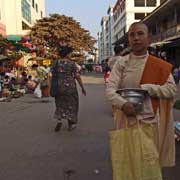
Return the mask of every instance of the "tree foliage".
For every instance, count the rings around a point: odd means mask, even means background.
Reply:
[[[76,60],[80,58],[83,58],[83,53],[84,51],[89,52],[91,52],[94,47],[95,39],[90,35],[89,31],[86,30],[82,28],[79,22],[75,21],[72,17],[68,17],[64,15],[55,14],[51,14],[50,17],[46,17],[42,19],[37,21],[37,22],[32,28],[30,35],[31,38],[33,43],[36,47],[38,52],[41,53],[46,46],[48,49],[48,54],[57,56],[58,47],[61,46],[68,46],[73,48],[76,53],[76,54],[72,55],[72,57]]]

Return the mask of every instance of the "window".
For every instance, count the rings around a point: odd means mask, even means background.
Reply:
[[[41,10],[41,18],[43,18],[43,12]]]
[[[35,6],[35,2],[36,1],[32,0],[32,5],[33,9]]]
[[[36,11],[38,14],[38,4],[36,2]]]
[[[145,7],[145,0],[134,0],[134,3],[135,7]],[[151,1],[152,0],[150,0],[150,1]]]
[[[26,1],[28,0],[21,0],[21,4],[22,16],[24,19],[30,23],[31,23],[31,15],[30,6],[28,2]]]
[[[156,7],[156,0],[146,0],[146,6],[149,7]]]
[[[167,30],[168,24],[167,18],[166,20],[165,18],[162,22],[162,26],[163,30]]]
[[[26,23],[22,21],[22,30],[29,30],[30,28]]]
[[[152,35],[156,35],[157,31],[156,25],[152,25],[150,28],[151,33]]]
[[[177,15],[177,23],[180,24],[180,13],[177,13],[178,12],[180,11],[180,7],[179,6],[176,10]]]
[[[161,4],[165,2],[166,1],[168,0],[160,0],[160,2]]]
[[[135,20],[140,20],[144,18],[145,17],[145,13],[135,13]]]

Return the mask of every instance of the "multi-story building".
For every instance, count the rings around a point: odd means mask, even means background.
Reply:
[[[117,43],[121,42],[122,43],[123,38],[127,32],[129,28],[130,25],[134,22],[142,20],[145,16],[149,15],[156,7],[160,5],[160,0],[118,0],[114,8],[114,30],[113,28],[114,34],[113,43]]]
[[[106,16],[104,16],[101,21],[101,31],[99,39],[100,37],[100,48],[101,46],[100,50],[100,54],[101,60],[106,59],[108,57],[109,51],[108,46],[109,48],[109,36],[108,38],[109,34],[108,21],[108,17]]]
[[[107,32],[108,36],[108,44],[107,48],[108,54],[106,55],[111,56],[113,55],[113,49],[112,45],[113,41],[113,8],[114,7],[110,6],[107,12],[108,16],[108,34]]]
[[[113,39],[113,7],[111,6],[109,6],[107,13],[108,16],[104,16],[101,21],[101,32],[98,33],[98,44],[99,60],[97,61],[101,62],[101,60],[105,59],[113,55],[113,49],[112,45]]]
[[[98,63],[101,63],[101,59],[103,59],[102,54],[102,47],[101,42],[102,44],[102,38],[101,40],[102,36],[102,32],[98,32],[97,35],[98,39],[97,43],[98,47]]]
[[[45,16],[45,4],[44,0],[0,0],[0,23],[2,17],[2,23],[5,30],[6,35],[24,35],[28,34],[30,28],[33,26],[37,19],[40,19]],[[1,28],[1,24],[0,26]]]
[[[148,16],[143,19],[143,22],[147,24],[149,28],[149,32],[151,33],[151,46],[152,46],[159,52],[164,50],[167,54],[167,60],[177,67],[180,66],[179,57],[180,59],[180,7],[180,1],[178,0],[165,0],[161,2],[162,4],[157,8]]]
[[[105,17],[107,18],[102,18],[101,25],[102,29],[100,33],[99,34],[99,46],[98,44],[99,50],[99,61],[101,61],[113,55],[114,54],[113,49],[113,44],[120,44],[124,43],[124,38],[125,38],[130,25],[131,24],[136,21],[139,21],[152,12],[156,7],[160,5],[160,0],[117,0],[117,1],[114,7],[110,7],[108,10],[108,16]]]

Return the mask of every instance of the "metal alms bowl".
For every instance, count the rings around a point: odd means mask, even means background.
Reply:
[[[129,102],[135,103],[135,105],[136,103],[135,108],[137,112],[141,112],[143,109],[143,103],[146,97],[147,93],[147,91],[139,88],[123,88],[125,89],[120,89],[115,92],[119,94]]]

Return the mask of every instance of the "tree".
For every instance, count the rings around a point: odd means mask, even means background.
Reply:
[[[41,55],[45,47],[48,49],[48,54],[52,56],[58,56],[57,50],[58,51],[58,46],[69,46],[73,48],[75,53],[72,56],[76,61],[80,59],[79,58],[83,59],[84,58],[83,53],[84,51],[89,52],[91,52],[94,47],[96,40],[91,36],[90,35],[89,31],[86,30],[81,27],[80,23],[75,21],[72,17],[68,17],[64,15],[55,14],[51,14],[50,17],[46,17],[42,19],[37,21],[37,23],[33,26],[31,31],[30,36],[34,45],[36,46],[37,50]]]

